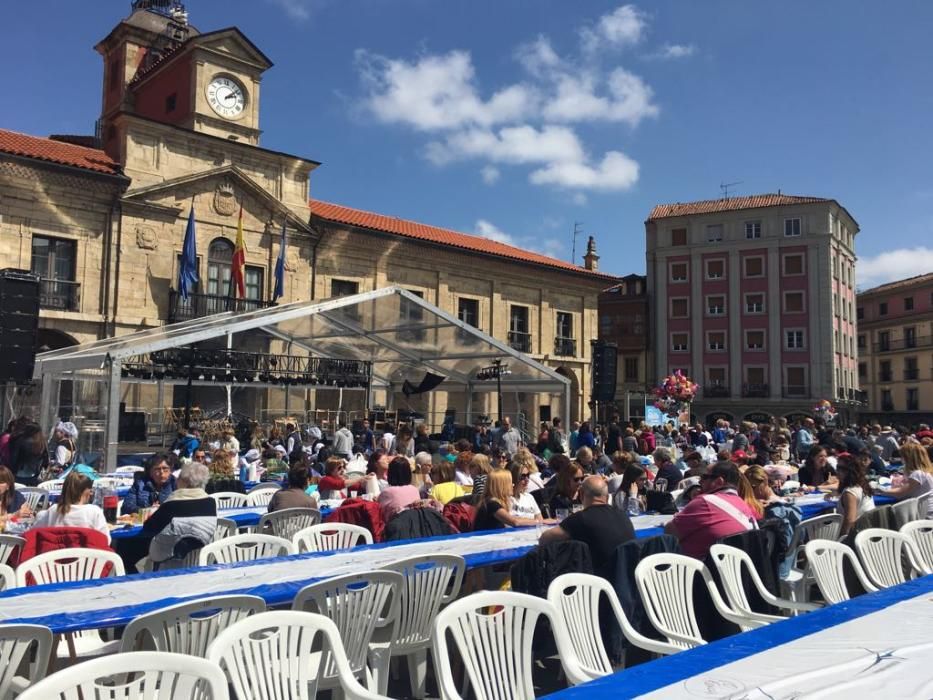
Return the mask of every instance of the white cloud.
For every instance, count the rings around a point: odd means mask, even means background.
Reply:
[[[676,59],[690,57],[696,52],[696,47],[692,44],[685,45],[677,44],[663,44],[657,51],[649,56],[653,58],[664,59]]]
[[[484,166],[481,170],[481,176],[485,184],[490,185],[494,184],[500,179],[500,173],[499,169],[490,165],[488,166]]]
[[[474,158],[482,158],[498,163],[520,164],[580,161],[586,159],[583,147],[573,130],[560,126],[546,126],[539,130],[531,126],[524,125],[515,127],[505,127],[496,132],[489,130],[475,129],[455,132],[442,141],[428,144],[427,158],[440,166],[453,161]]]
[[[518,245],[512,236],[506,233],[487,220],[483,219],[479,219],[476,223],[475,228],[476,235],[481,236],[500,243],[516,246]]]
[[[515,57],[524,68],[533,75],[539,77],[561,65],[562,61],[553,48],[548,38],[540,34],[535,41],[530,43],[519,46],[515,53]]]
[[[656,116],[660,110],[652,102],[653,90],[637,76],[622,68],[616,68],[606,80],[609,96],[597,95],[597,79],[591,74],[563,75],[558,78],[556,96],[546,104],[544,115],[551,120],[563,122],[590,121],[622,121],[636,127],[643,118]]]
[[[543,239],[538,236],[514,236],[502,230],[486,219],[478,219],[474,227],[474,231],[476,235],[501,243],[526,250],[532,250],[553,257],[560,257],[565,251],[565,242],[553,237]]]
[[[609,151],[598,165],[594,166],[580,162],[552,163],[531,173],[530,181],[535,184],[548,184],[571,189],[585,189],[607,191],[629,189],[638,181],[639,167],[635,161],[619,151]]]
[[[588,200],[587,196],[583,192],[578,192],[574,194],[572,199],[573,203],[579,206],[587,205]]]
[[[294,20],[304,21],[310,18],[312,6],[314,0],[267,0],[281,8]]]
[[[933,272],[933,249],[923,246],[913,248],[906,248],[887,251],[874,256],[859,257],[856,269],[857,282],[860,289],[865,289],[890,282],[914,276]]]
[[[633,5],[627,4],[621,6],[611,13],[601,17],[593,27],[585,27],[580,30],[581,45],[584,51],[591,53],[605,47],[624,47],[636,44],[642,40],[647,27],[647,18],[644,12]]]

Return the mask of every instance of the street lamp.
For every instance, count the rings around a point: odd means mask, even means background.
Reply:
[[[490,380],[495,379],[497,383],[497,412],[500,425],[503,418],[502,413],[502,399],[501,378],[511,374],[508,364],[499,359],[495,359],[490,366],[483,367],[477,372],[476,377],[479,380]]]

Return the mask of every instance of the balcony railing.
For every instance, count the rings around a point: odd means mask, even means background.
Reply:
[[[561,356],[576,357],[576,343],[575,339],[571,338],[555,337],[554,342],[554,354],[557,356]]]
[[[929,347],[933,347],[933,336],[922,336],[920,337],[915,336],[898,339],[890,339],[886,342],[875,343],[873,346],[875,352],[886,352]]]
[[[70,311],[78,311],[80,283],[72,281],[43,278],[40,278],[40,308]]]
[[[703,390],[704,396],[707,398],[728,398],[731,394],[729,387],[727,385],[718,383],[704,385]]]
[[[747,398],[766,398],[770,396],[770,389],[768,384],[760,383],[744,383],[742,395]]]
[[[531,334],[517,331],[508,331],[508,342],[511,347],[516,350],[527,353],[531,352]]]
[[[904,381],[914,381],[919,379],[919,368],[904,368]]]
[[[170,300],[168,318],[168,323],[173,323],[212,315],[229,311],[250,311],[273,306],[273,302],[249,299],[235,299],[229,296],[200,294],[189,294],[186,301],[176,290],[170,290]]]
[[[788,384],[789,385],[784,385],[782,394],[784,398],[802,398],[808,396],[808,386],[804,385]]]

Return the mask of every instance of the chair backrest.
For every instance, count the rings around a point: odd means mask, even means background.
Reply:
[[[561,619],[576,652],[582,669],[594,679],[614,672],[605,649],[600,629],[600,597],[604,593],[610,601],[618,596],[606,579],[590,574],[566,573],[553,580],[549,587],[547,599]]]
[[[229,627],[220,633],[208,649],[207,659],[223,668],[238,700],[277,700],[281,698],[292,700],[310,700],[316,697],[318,684],[324,673],[324,662],[329,658],[334,667],[342,688],[349,697],[380,697],[368,693],[357,683],[350,668],[337,628],[333,622],[325,616],[301,611],[273,611],[253,615]],[[314,655],[320,649],[331,653]]]
[[[307,552],[332,551],[337,550],[350,549],[362,544],[372,544],[372,536],[371,532],[362,527],[345,523],[322,523],[305,528],[295,533],[292,538],[298,553]]]
[[[52,632],[46,627],[35,625],[0,625],[0,699],[13,697],[12,687],[14,679],[23,662],[28,659],[28,679],[32,684],[44,678],[48,666],[53,638]]]
[[[740,613],[753,613],[752,607],[743,584],[743,567],[751,577],[755,569],[751,557],[743,550],[731,546],[720,544],[715,544],[710,547],[710,556],[719,574],[727,600],[732,609]]]
[[[532,674],[534,659],[532,644],[537,621],[542,615],[550,620],[562,665],[569,681],[574,684],[590,679],[581,669],[561,618],[549,602],[537,597],[516,592],[484,591],[456,600],[437,615],[433,628],[432,651],[441,697],[450,700],[460,698],[451,668],[451,657],[448,647],[448,633],[452,638],[475,696],[479,698],[496,698],[500,700],[530,700],[535,697]]]
[[[142,472],[146,469],[142,466],[136,465],[126,465],[124,466],[120,466],[115,469],[113,473],[119,475],[132,475],[139,472]]]
[[[809,541],[816,539],[837,541],[840,535],[842,523],[842,515],[837,513],[818,516],[804,520],[795,528],[793,537],[788,550],[789,553]]]
[[[21,552],[22,548],[25,544],[25,538],[14,535],[10,535],[0,534],[0,563],[7,564],[10,560],[11,556],[19,550]]]
[[[286,556],[294,553],[294,547],[289,540],[268,535],[249,534],[231,536],[204,546],[199,551],[199,558],[198,562],[200,566],[216,563],[231,563],[275,557]]]
[[[221,631],[249,615],[266,611],[264,599],[255,596],[241,595],[229,595],[182,603],[135,618],[125,629],[122,639],[121,652],[139,651],[152,647],[157,651],[205,657],[209,645]]]
[[[287,508],[262,515],[258,527],[258,532],[271,534],[291,541],[297,532],[321,522],[321,515],[319,510],[312,508]]]
[[[899,531],[910,537],[914,544],[921,560],[926,565],[928,569],[933,569],[933,520],[918,520],[905,524]]]
[[[223,672],[218,666],[204,659],[185,655],[160,652],[132,652],[123,654],[105,656],[72,666],[56,673],[31,686],[19,696],[20,700],[46,700],[59,697],[76,698],[144,698],[151,700],[228,700],[229,696]]]
[[[281,485],[274,483],[263,483],[253,487],[247,492],[246,504],[250,507],[268,505],[277,491],[281,490]]]
[[[239,527],[238,523],[232,519],[224,518],[217,518],[213,540],[215,542],[238,533]]]
[[[909,579],[905,573],[905,559],[913,575],[931,573],[921,561],[911,538],[901,532],[877,528],[862,530],[855,536],[855,547],[868,578],[880,588],[887,588],[904,582]]]
[[[16,587],[16,577],[15,570],[7,564],[0,564],[0,592],[12,589]],[[0,693],[0,697],[4,696]]]
[[[458,597],[466,566],[465,559],[455,555],[423,555],[394,562],[381,568],[402,574],[405,578],[400,598],[399,624],[393,651],[408,648],[426,647],[430,641],[433,629],[432,624],[441,607]]]
[[[38,483],[37,487],[26,487],[29,488],[38,488],[50,492],[60,493],[62,489],[63,485],[63,481],[59,480],[49,480]]]
[[[25,501],[33,511],[39,511],[47,509],[49,505],[50,490],[40,487],[24,487],[16,490],[24,496]]]
[[[21,587],[32,584],[27,582],[27,576],[33,580],[35,585],[88,580],[102,578],[109,565],[109,576],[121,576],[125,574],[124,564],[120,556],[111,551],[81,548],[66,548],[36,555],[18,566],[16,571],[17,585]]]
[[[906,524],[917,520],[922,517],[919,511],[919,498],[908,498],[893,504],[892,507],[896,524],[898,528],[902,527]]]
[[[244,507],[247,505],[247,495],[235,492],[217,492],[209,495],[217,502],[217,509]]]
[[[291,608],[324,615],[333,621],[338,629],[351,670],[357,676],[365,671],[369,646],[378,627],[385,630],[384,640],[389,642],[395,638],[398,621],[400,594],[404,579],[401,574],[391,571],[373,571],[333,578],[307,586],[298,592]],[[335,670],[330,659],[324,670],[325,676],[334,676]]]
[[[694,607],[693,590],[695,576],[705,568],[701,561],[681,555],[666,553],[659,553],[643,558],[635,568],[636,584],[647,614],[653,626],[668,638],[671,643],[687,649],[705,643],[700,631]]]
[[[870,592],[877,591],[876,587],[869,582],[855,554],[847,545],[834,541],[817,539],[809,542],[804,546],[809,569],[813,575],[823,597],[830,605],[851,599],[845,580],[844,562],[848,561],[864,589]]]

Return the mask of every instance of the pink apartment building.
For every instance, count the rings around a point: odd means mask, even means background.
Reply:
[[[859,226],[845,208],[833,199],[784,195],[779,193],[654,206],[645,224],[652,374],[657,379],[679,368],[702,386],[692,411],[696,419],[708,424],[720,416],[731,421],[762,420],[769,415],[795,417],[811,413],[817,399],[831,399],[846,421],[853,418],[860,401],[856,336],[854,239]]]

